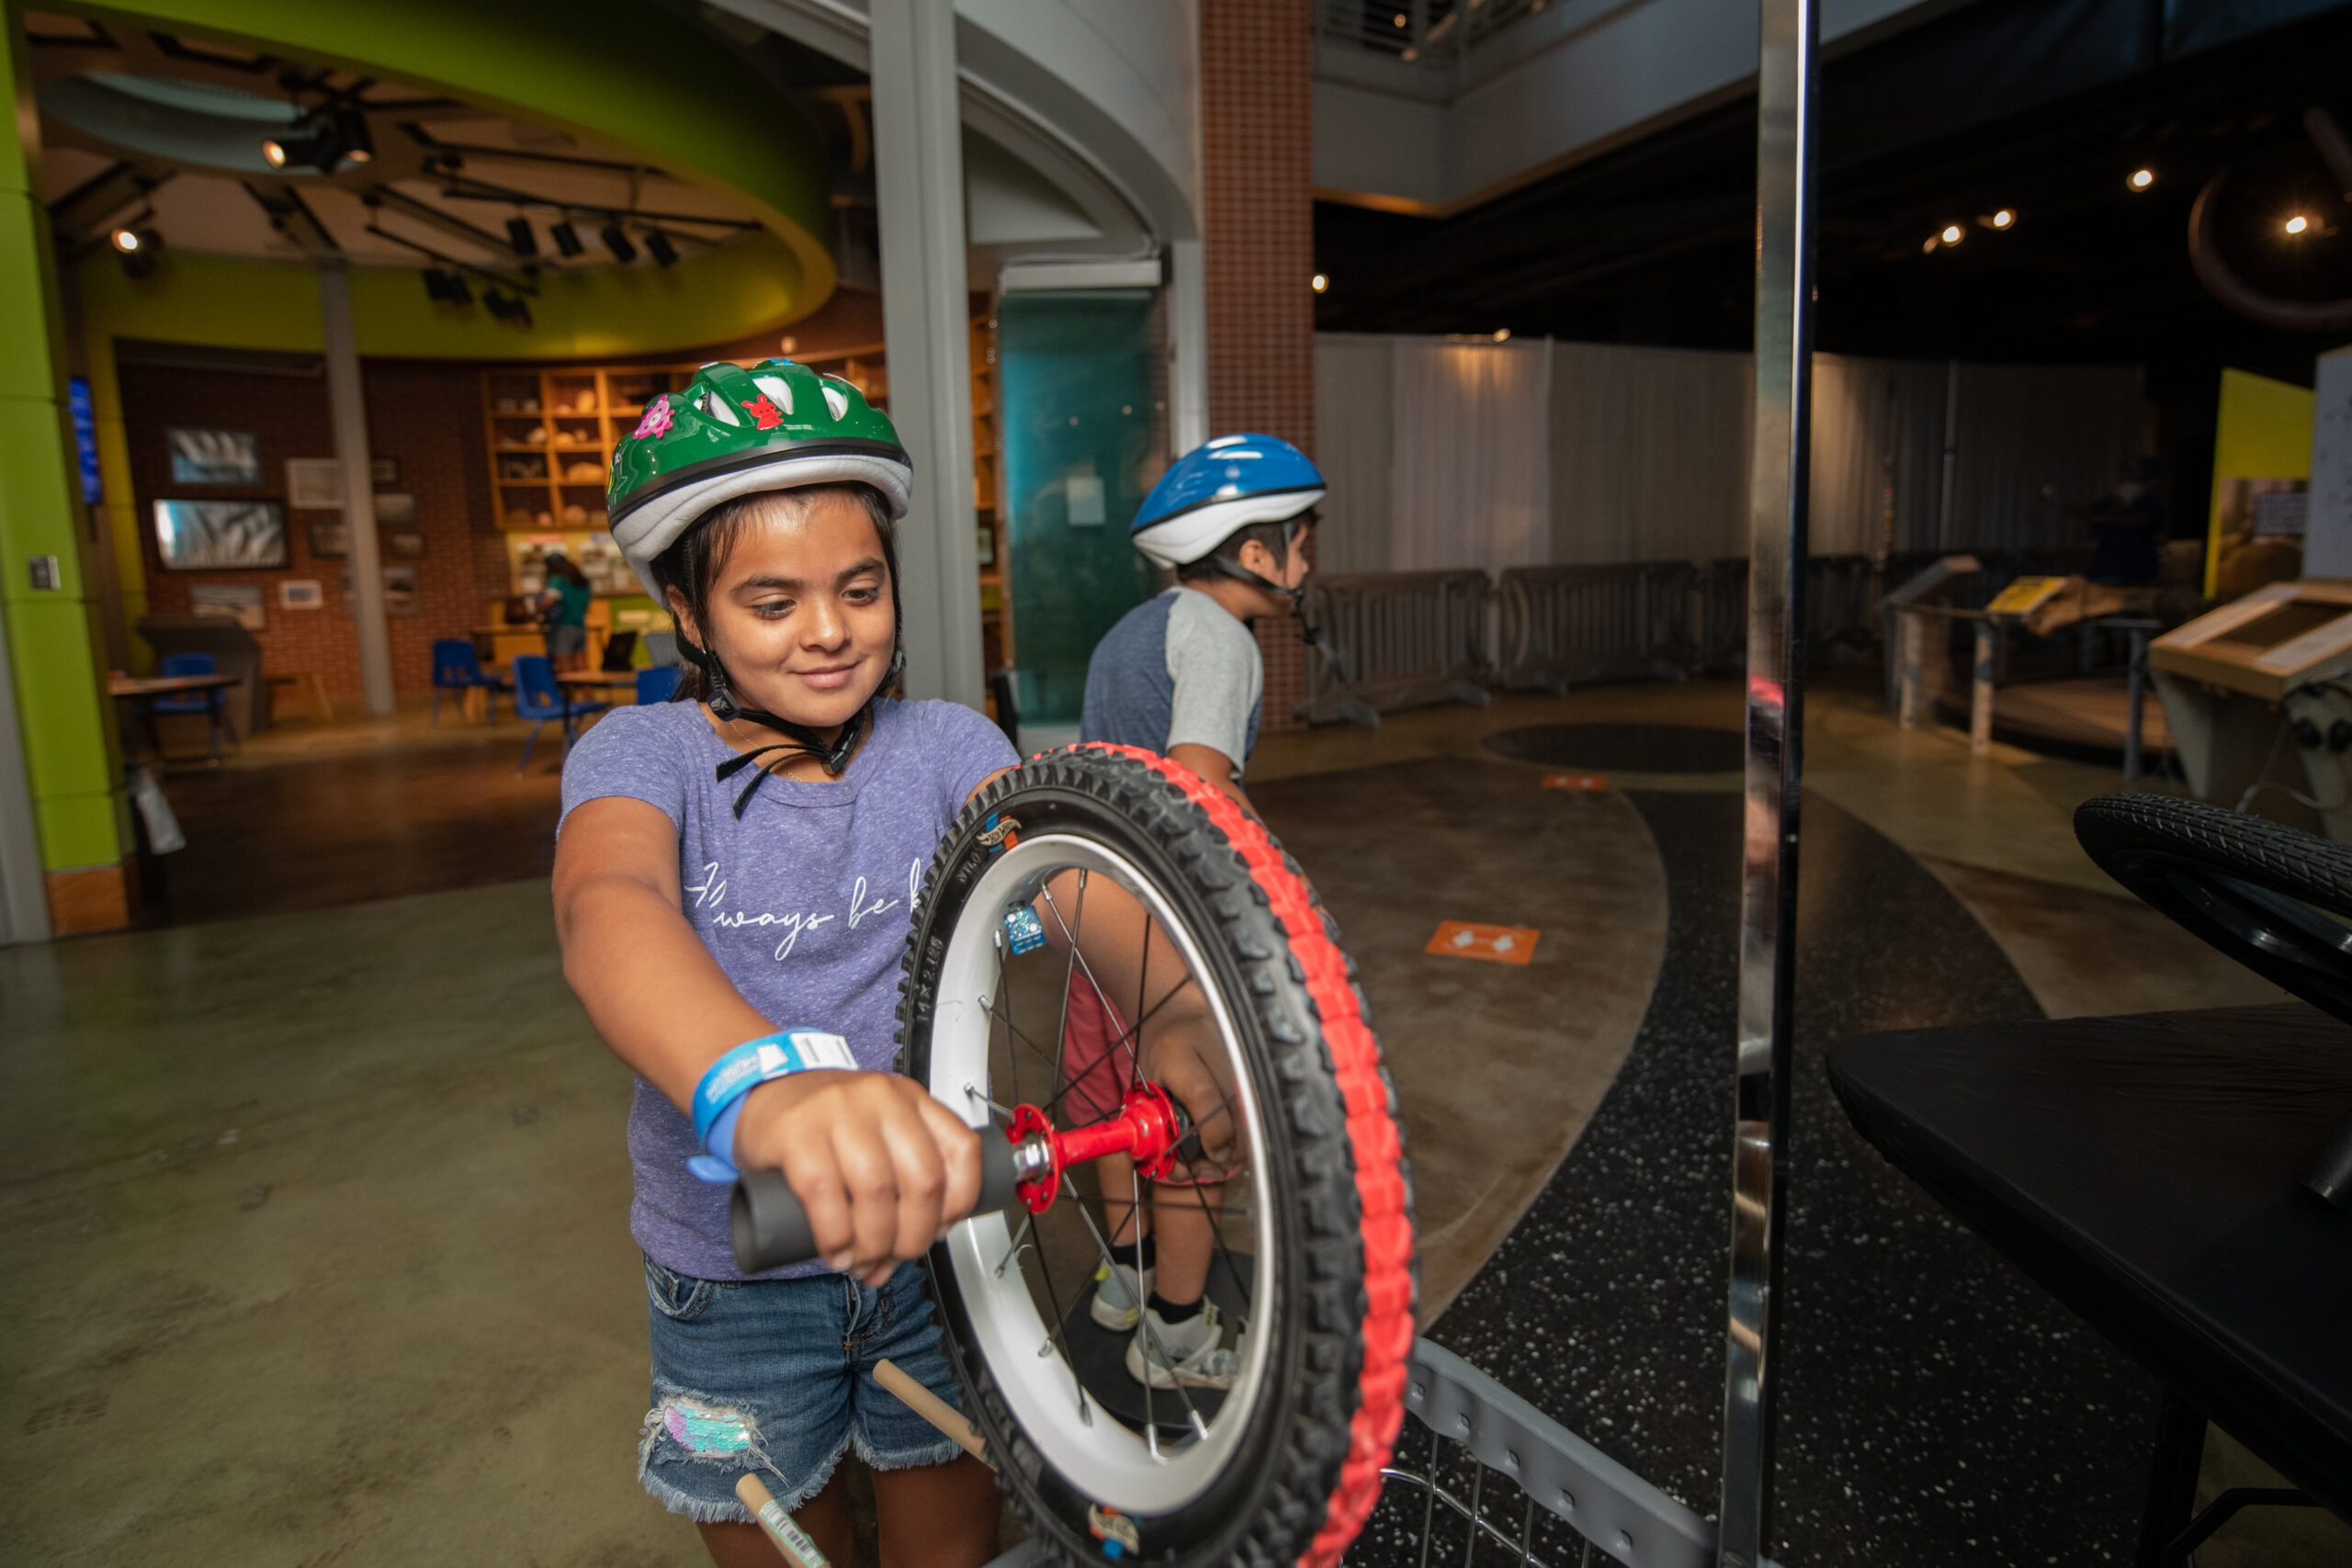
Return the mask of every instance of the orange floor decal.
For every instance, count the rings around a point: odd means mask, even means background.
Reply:
[[[1433,953],[1524,965],[1530,963],[1540,934],[1539,930],[1456,921],[1442,921],[1424,951]]]

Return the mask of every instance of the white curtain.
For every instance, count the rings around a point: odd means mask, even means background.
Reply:
[[[1317,457],[1331,486],[1317,561],[1328,571],[1722,558],[1745,556],[1752,367],[1747,354],[1588,344],[1486,344],[1419,337],[1321,334],[1317,346]],[[2080,540],[2063,503],[2095,499],[2141,445],[2144,404],[2136,367],[2014,366],[1815,355],[1810,538],[1815,555],[2051,546]],[[1948,405],[1952,450],[1950,513],[1944,503]]]
[[[1316,538],[1316,568],[1328,573],[1390,570],[1392,350],[1396,340],[1385,335],[1326,333],[1317,335],[1315,351],[1316,461],[1329,486]]]
[[[1551,343],[1484,343],[1405,337],[1395,339],[1392,353],[1392,439],[1388,565],[1396,571],[1477,567],[1490,571],[1549,561]]]
[[[1556,347],[1553,405],[1552,559],[1563,565],[1714,558],[1747,554],[1745,523],[1752,374],[1747,354],[1564,342]]]

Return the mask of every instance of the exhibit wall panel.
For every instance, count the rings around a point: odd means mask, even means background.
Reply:
[[[318,675],[335,697],[362,691],[354,593],[341,509],[296,510],[287,479],[287,460],[334,457],[335,444],[322,377],[135,363],[121,368],[132,546],[148,610],[160,615],[196,613],[206,588],[255,592],[265,675]],[[438,638],[464,638],[507,592],[503,538],[494,527],[476,367],[392,361],[363,364],[370,452],[397,463],[398,479],[377,487],[379,538],[387,583],[395,690],[419,693],[430,687],[430,643]],[[275,501],[284,505],[288,564],[274,570],[165,570],[155,542],[154,502],[170,499]],[[253,485],[186,483],[174,479],[166,432],[175,426],[235,430],[255,435],[261,480]],[[387,496],[409,497],[413,517],[388,517]]]

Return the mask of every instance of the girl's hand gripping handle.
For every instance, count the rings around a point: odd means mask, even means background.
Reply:
[[[820,1255],[807,1210],[780,1169],[767,1168],[744,1171],[733,1189],[729,1205],[730,1234],[737,1267],[748,1275],[812,1259]],[[1012,1206],[1016,1198],[1012,1144],[991,1129],[979,1132],[980,1190],[973,1213],[990,1213]]]

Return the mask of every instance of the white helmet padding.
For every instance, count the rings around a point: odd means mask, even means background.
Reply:
[[[1320,502],[1326,493],[1322,488],[1250,494],[1212,501],[1137,530],[1131,536],[1134,546],[1157,564],[1169,568],[1183,566],[1209,556],[1236,532],[1256,524],[1283,522],[1297,516]]]
[[[729,501],[752,493],[833,483],[863,482],[872,485],[884,498],[893,522],[903,519],[910,506],[911,472],[907,465],[870,452],[813,453],[731,469],[658,494],[611,525],[612,536],[647,592],[666,607],[663,592],[653,572],[651,564],[708,512]]]

